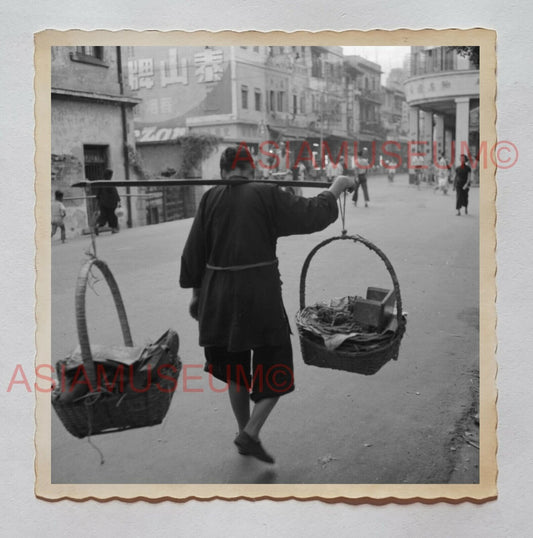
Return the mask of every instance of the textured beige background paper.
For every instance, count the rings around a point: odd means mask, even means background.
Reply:
[[[361,503],[463,501],[481,502],[493,499],[497,496],[496,377],[496,284],[495,230],[496,218],[495,200],[496,196],[495,168],[489,158],[487,167],[480,170],[480,288],[479,292],[480,324],[480,484],[312,484],[211,484],[51,484],[51,411],[50,394],[36,391],[36,461],[36,495],[42,499],[53,500],[120,499],[130,501],[140,499],[185,501],[191,499],[205,500],[216,499],[319,499],[326,502]],[[431,45],[480,45],[480,138],[490,149],[496,141],[496,33],[491,30],[428,30],[317,32],[225,32],[89,31],[45,31],[35,35],[35,46],[36,190],[37,302],[37,365],[54,363],[51,356],[51,246],[49,234],[50,219],[51,89],[51,46],[86,45],[231,45],[238,44],[277,45],[306,44],[390,46]]]

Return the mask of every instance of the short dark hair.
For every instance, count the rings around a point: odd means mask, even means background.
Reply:
[[[110,180],[112,178],[113,174],[113,170],[109,169],[106,169],[103,174],[103,178],[106,180]]]
[[[64,195],[62,191],[58,190],[56,190],[55,193],[55,200],[61,201],[62,200]]]
[[[244,145],[237,146],[239,147],[232,146],[225,149],[222,154],[220,160],[220,168],[222,171],[229,172],[237,168],[241,170],[246,170],[250,167],[254,167],[254,160],[248,148]]]

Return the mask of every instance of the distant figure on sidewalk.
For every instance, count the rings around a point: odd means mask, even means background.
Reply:
[[[461,164],[455,170],[454,189],[456,192],[456,204],[457,216],[461,216],[461,208],[465,207],[465,214],[468,214],[468,199],[470,184],[470,178],[471,168],[466,164],[468,160],[467,155],[463,154],[461,156]]]
[[[181,257],[180,287],[194,289],[189,312],[199,323],[199,344],[203,347],[206,360],[205,371],[216,378],[227,383],[230,403],[240,431],[234,441],[241,455],[251,456],[268,463],[274,463],[274,459],[263,447],[259,439],[260,430],[280,397],[294,390],[293,360],[289,324],[282,300],[281,283],[276,254],[276,242],[279,237],[321,231],[338,218],[337,200],[343,191],[354,186],[353,178],[338,176],[329,189],[311,198],[298,197],[276,186],[253,182],[254,171],[246,147],[227,147],[220,158],[221,177],[231,183],[210,188],[202,197]],[[250,414],[250,398],[255,404]]]
[[[117,189],[114,187],[100,187],[96,189],[96,198],[98,203],[99,215],[95,227],[95,233],[98,234],[98,228],[104,226],[108,223],[113,234],[118,232],[118,220],[115,211],[117,207],[120,207],[120,198]],[[104,171],[104,180],[111,180],[114,171],[108,169]]]
[[[58,227],[61,231],[61,240],[63,244],[66,240],[66,235],[65,228],[64,219],[66,215],[66,209],[63,203],[63,192],[59,190],[55,190],[55,199],[51,205],[51,237],[54,236]]]
[[[435,191],[440,190],[446,195],[448,191],[448,178],[449,172],[447,163],[443,153],[440,153],[437,170],[437,184],[435,187]]]
[[[363,192],[365,203],[365,207],[368,207],[369,198],[367,182],[367,173],[369,165],[368,157],[366,151],[359,151],[356,164],[357,181],[355,186],[354,193],[352,199],[355,205],[357,205],[358,198],[358,194],[359,186],[361,186]]]

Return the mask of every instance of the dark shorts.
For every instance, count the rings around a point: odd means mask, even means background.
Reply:
[[[268,346],[240,352],[229,352],[226,348],[218,347],[204,347],[206,362],[204,371],[224,382],[233,381],[244,390],[251,393],[250,397],[255,402],[264,398],[280,396],[294,391],[294,378],[292,348],[289,337],[286,343],[280,346]]]

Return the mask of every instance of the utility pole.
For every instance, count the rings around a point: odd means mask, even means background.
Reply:
[[[322,171],[324,157],[323,148],[323,134],[325,118],[324,109],[324,102],[327,96],[327,63],[323,61],[324,75],[324,89],[321,93],[320,108],[320,144],[319,148],[320,152],[320,168]]]
[[[126,108],[123,101],[120,105],[121,111],[122,139],[123,147],[124,171],[125,179],[130,181],[130,164],[128,142],[128,134],[126,112]],[[122,61],[122,54],[121,47],[117,45],[116,50],[117,64],[117,68],[120,96],[124,96],[123,68]],[[126,186],[126,193],[127,219],[127,227],[132,228],[132,209],[130,196],[130,187]]]

